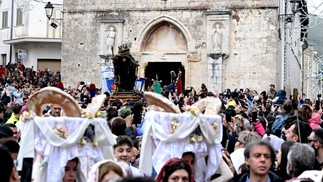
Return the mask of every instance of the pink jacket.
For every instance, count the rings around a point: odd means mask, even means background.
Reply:
[[[315,114],[308,120],[309,124],[310,125],[312,129],[316,129],[321,128],[319,124],[320,124],[321,119],[321,115],[317,113]]]
[[[266,132],[263,126],[259,121],[257,124],[256,123],[254,127],[256,131],[259,135],[263,136]]]

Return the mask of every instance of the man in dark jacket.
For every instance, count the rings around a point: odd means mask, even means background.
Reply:
[[[246,147],[244,153],[245,158],[245,162],[248,167],[249,171],[248,173],[244,174],[239,178],[238,182],[269,182],[267,181],[274,182],[281,182],[285,181],[272,172],[268,171],[271,169],[275,162],[275,152],[272,146],[266,141],[262,140],[258,140],[256,141],[250,142]]]

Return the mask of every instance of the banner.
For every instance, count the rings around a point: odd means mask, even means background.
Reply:
[[[107,90],[111,95],[113,91],[113,89],[115,86],[114,79],[109,79],[107,78],[106,80]]]
[[[145,78],[139,77],[141,78],[138,78],[135,84],[135,90],[143,91],[142,90],[145,83],[146,78]]]
[[[107,80],[111,80],[112,80],[114,84],[114,70],[113,66],[101,66],[102,78],[102,93],[107,92],[112,93],[112,91],[111,86],[109,90],[109,85]],[[108,81],[110,82],[112,81]]]
[[[181,77],[182,75],[181,70],[178,74],[178,76],[176,84],[177,95],[180,95],[182,93],[183,87],[182,89],[183,85],[182,87],[182,81]]]
[[[160,94],[162,93],[162,90],[161,85],[158,80],[155,80],[153,84],[154,88],[154,92]]]

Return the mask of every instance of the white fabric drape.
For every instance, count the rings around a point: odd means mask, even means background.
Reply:
[[[145,123],[143,127],[143,134],[141,155],[139,168],[141,172],[147,175],[151,175],[153,166],[158,175],[162,167],[167,160],[174,157],[178,157],[181,158],[183,153],[189,151],[194,152],[196,156],[195,173],[195,179],[197,182],[204,181],[208,181],[211,176],[215,173],[222,159],[221,151],[222,129],[222,121],[220,115],[206,115],[200,114],[196,116],[188,113],[178,114],[157,112],[151,111],[145,114]],[[202,142],[189,143],[189,136],[199,125],[204,138]],[[170,123],[174,118],[180,123],[175,133],[170,134]],[[215,121],[218,126],[216,133],[212,125]],[[205,156],[209,155],[207,163],[205,161]]]
[[[33,152],[33,150],[31,155],[30,147],[35,148],[36,152],[40,154],[43,159],[42,163],[48,165],[44,165],[42,170],[40,171],[41,181],[53,182],[57,182],[61,181],[64,174],[64,167],[68,161],[76,157],[88,157],[96,162],[105,159],[113,159],[113,154],[112,147],[116,142],[104,119],[100,118],[89,119],[87,118],[57,117],[35,117],[33,121],[31,120],[24,123],[27,127],[25,131],[22,130],[23,136],[27,136],[26,138],[22,137],[21,146],[22,151],[18,158],[21,164],[24,157],[36,156]],[[84,146],[80,146],[80,141],[86,129],[91,123],[95,128],[95,139],[98,143],[98,147],[93,147],[91,142]],[[66,139],[62,138],[55,134],[53,130],[58,124],[67,128],[69,135]],[[24,150],[28,148],[28,153]],[[25,139],[29,139],[29,141],[24,141]]]

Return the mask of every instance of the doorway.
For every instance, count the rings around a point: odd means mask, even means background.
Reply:
[[[59,59],[38,59],[37,62],[38,60],[37,64],[37,68],[38,70],[42,70],[46,68],[50,69],[50,70],[54,71],[55,74],[57,71],[61,71],[61,60]]]
[[[181,71],[182,73],[182,77],[181,75],[182,80],[182,84],[184,87],[185,83],[185,70],[181,62],[149,62],[146,68],[145,69],[145,79],[146,77],[145,89],[146,89],[153,84],[153,83],[152,79],[156,80],[156,75],[158,76],[158,80],[162,82],[160,83],[162,87],[171,83],[171,77],[170,72],[173,71],[177,74],[176,75]]]

